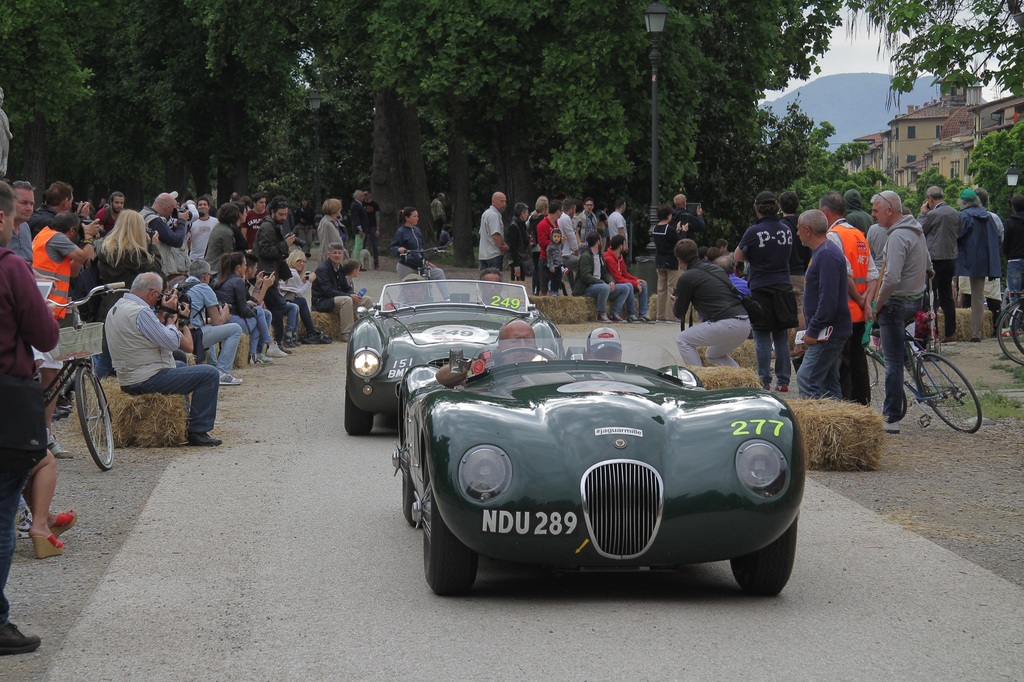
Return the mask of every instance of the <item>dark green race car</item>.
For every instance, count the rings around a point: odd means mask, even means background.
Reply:
[[[364,435],[371,432],[375,413],[394,414],[398,408],[397,389],[405,372],[416,365],[429,364],[438,367],[448,360],[449,350],[462,350],[467,358],[476,357],[482,350],[496,346],[499,328],[510,320],[523,319],[533,327],[539,344],[553,344],[558,335],[557,328],[535,307],[529,304],[526,289],[520,284],[465,280],[424,281],[390,283],[383,288],[380,303],[363,315],[355,324],[348,343],[345,402],[345,429],[349,435]]]
[[[588,354],[585,343],[562,339],[561,349],[538,349],[531,358],[520,348],[467,381],[463,387],[445,388],[435,381],[435,367],[413,367],[404,377],[395,465],[403,480],[402,511],[409,524],[423,527],[425,579],[436,594],[447,595],[469,591],[476,578],[478,557],[540,565],[556,569],[669,569],[688,564],[729,560],[739,585],[746,593],[776,595],[787,583],[794,563],[798,516],[805,476],[802,440],[788,406],[766,391],[749,389],[703,390],[688,370],[663,365],[669,361],[637,344],[625,344],[621,359],[599,359]]]

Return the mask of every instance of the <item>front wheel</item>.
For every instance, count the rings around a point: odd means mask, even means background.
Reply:
[[[1016,364],[1024,365],[1024,305],[1018,300],[1005,307],[997,321],[996,330],[999,346],[1003,353]]]
[[[795,519],[789,528],[776,540],[762,549],[747,555],[730,560],[733,575],[745,593],[761,596],[774,596],[779,594],[787,583],[792,571],[795,561],[798,519]]]
[[[927,352],[921,355],[919,363],[919,379],[922,393],[921,398],[943,421],[956,430],[969,433],[977,432],[982,422],[982,409],[977,395],[964,374],[950,362],[940,355]]]
[[[107,400],[99,380],[89,365],[83,364],[76,370],[75,381],[76,403],[83,436],[91,456],[98,467],[103,471],[112,469],[114,449],[111,421]]]
[[[456,538],[441,516],[428,491],[422,501],[424,529],[423,538],[425,579],[432,591],[439,596],[446,596],[462,594],[470,590],[475,580],[478,567],[478,555]]]
[[[346,432],[350,435],[356,436],[369,434],[373,426],[374,413],[362,410],[352,400],[346,386],[345,397],[345,426]]]

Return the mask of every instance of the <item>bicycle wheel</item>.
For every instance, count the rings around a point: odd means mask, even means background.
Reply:
[[[1003,353],[1010,359],[1018,364],[1024,365],[1024,307],[1020,304],[1022,300],[1018,299],[1003,309],[997,321],[996,327],[999,346]]]
[[[75,379],[76,403],[83,436],[91,456],[98,467],[104,471],[111,470],[113,462],[114,448],[111,421],[107,400],[99,380],[89,365],[83,364],[77,369]]]
[[[922,392],[921,401],[928,405],[943,421],[956,430],[974,434],[980,427],[982,422],[982,412],[979,400],[973,388],[963,373],[941,355],[925,352],[919,359],[919,379]]]
[[[885,389],[885,375],[886,371],[884,362],[881,356],[869,351],[867,355],[868,371],[870,382],[871,408],[884,415]],[[904,389],[899,409],[898,419],[902,419],[905,415],[907,408],[906,393]]]

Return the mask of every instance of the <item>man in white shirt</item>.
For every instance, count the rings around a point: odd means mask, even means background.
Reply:
[[[210,206],[211,198],[207,195],[203,195],[197,201],[195,206],[199,217],[193,221],[190,228],[189,245],[189,254],[192,261],[204,259],[211,231],[216,225],[218,221],[210,216]]]
[[[504,228],[502,214],[506,205],[506,196],[500,192],[495,192],[492,196],[491,206],[482,214],[479,233],[479,251],[478,256],[481,270],[493,267],[501,271],[504,254],[508,251],[508,246],[503,242]]]
[[[627,233],[627,225],[624,217],[624,213],[626,209],[626,203],[625,199],[618,199],[615,204],[615,211],[608,217],[607,226],[607,233],[605,236],[605,243],[617,234],[621,234],[626,240],[627,249],[628,251],[629,237]]]

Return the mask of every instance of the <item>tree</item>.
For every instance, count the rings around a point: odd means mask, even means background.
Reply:
[[[1024,34],[1010,17],[1009,6],[1015,5],[1020,13],[1019,0],[912,0],[848,0],[847,5],[855,19],[863,19],[868,27],[881,33],[881,46],[892,56],[893,79],[892,88],[899,92],[910,92],[918,76],[931,73],[941,75],[945,87],[954,86],[966,87],[977,83],[994,84],[1017,95],[1024,93]]]
[[[1005,173],[1010,164],[1016,164],[1019,168],[1024,166],[1024,122],[1019,122],[1010,129],[991,133],[980,140],[975,147],[967,171],[973,177],[975,186],[982,186],[989,192],[990,198],[989,206],[990,210],[1004,215],[1008,213],[1010,197],[1017,192],[1017,188],[1007,187]]]

